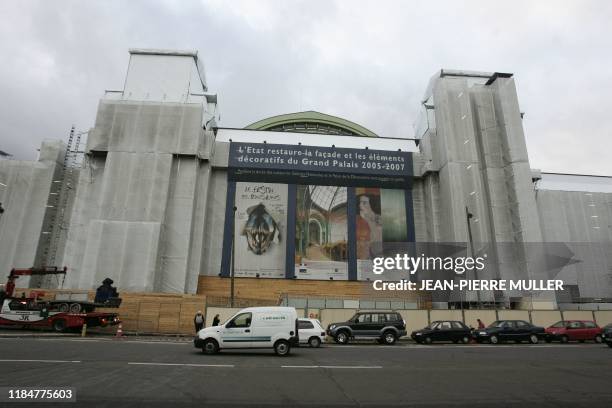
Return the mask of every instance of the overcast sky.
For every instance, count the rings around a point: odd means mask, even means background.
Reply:
[[[0,148],[20,159],[34,159],[42,138],[66,138],[72,123],[82,131],[94,126],[98,101],[106,89],[121,90],[128,63],[128,47],[197,49],[205,66],[209,91],[218,93],[222,127],[240,127],[272,115],[305,110],[314,110],[347,118],[383,136],[411,137],[421,97],[431,76],[441,68],[512,72],[515,76],[532,167],[554,172],[612,175],[612,27],[612,1],[528,1],[524,2],[470,1],[249,1],[52,1],[4,0],[0,1]]]

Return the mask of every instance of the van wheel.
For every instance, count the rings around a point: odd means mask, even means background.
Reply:
[[[384,343],[388,345],[392,345],[396,343],[397,337],[395,333],[391,331],[386,331],[383,335],[383,339]]]
[[[315,348],[316,348],[320,347],[321,343],[321,341],[319,337],[312,336],[308,341],[309,346]]]
[[[349,340],[349,336],[347,332],[345,331],[341,331],[337,333],[335,337],[335,341],[340,344],[348,344]]]
[[[594,339],[595,342],[598,343],[602,343],[603,340],[601,335],[596,335],[596,337]]]
[[[215,354],[219,351],[219,347],[217,342],[213,339],[206,339],[203,344],[202,349],[203,353],[210,355]]]
[[[539,339],[537,335],[533,334],[529,336],[529,342],[532,344],[537,344],[539,341]]]
[[[275,343],[274,347],[275,353],[279,356],[287,356],[290,352],[290,345],[288,341],[284,340],[280,340]]]
[[[66,321],[63,319],[56,319],[58,320],[54,320],[52,326],[53,330],[57,332],[63,332],[66,328]]]

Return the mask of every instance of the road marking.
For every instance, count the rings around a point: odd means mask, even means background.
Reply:
[[[30,340],[55,341],[64,342],[70,341],[71,342],[102,342],[111,344],[155,344],[178,345],[193,345],[192,341],[180,341],[168,340],[166,341],[162,340],[156,341],[158,340],[145,341],[147,340],[117,340],[113,337],[114,338],[98,338],[94,339],[72,338],[21,338],[16,336],[14,337],[0,337],[0,341],[3,340],[10,340],[12,341],[25,339]]]
[[[164,363],[142,362],[128,362],[128,365],[136,365],[159,366],[179,366],[202,367],[217,367],[234,368],[234,365],[216,364],[201,364],[179,363]]]
[[[320,366],[321,368],[338,369],[381,369],[384,367],[380,366]]]
[[[187,342],[165,341],[157,341],[131,340],[122,340],[124,341],[119,341],[116,343],[120,343],[141,344],[159,344],[178,345],[193,345],[193,343],[191,342]]]
[[[464,349],[481,348],[495,350],[509,349],[528,348],[582,348],[589,347],[589,345],[585,346],[576,344],[577,345],[550,345],[546,344],[522,345],[514,345],[510,344],[504,345],[497,345],[483,344],[481,345],[416,345],[406,346],[402,348],[407,349],[434,350],[437,349],[456,349],[460,348]]]
[[[304,366],[292,365],[289,365],[285,366],[281,366],[281,368],[303,368],[307,369],[312,368],[318,368],[320,367],[316,365],[308,366]]]
[[[47,360],[27,359],[0,359],[0,362],[31,362],[52,363],[81,363],[81,361],[75,360],[69,361],[71,360]]]
[[[281,366],[281,368],[292,368],[307,369],[316,368],[337,369],[381,369],[384,367],[380,366],[334,366],[322,365],[300,366],[294,365],[291,365],[287,366]]]

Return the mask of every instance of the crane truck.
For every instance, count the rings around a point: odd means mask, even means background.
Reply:
[[[15,281],[20,276],[65,275],[68,268],[48,267],[39,268],[12,269],[6,283],[4,292],[0,291],[0,325],[20,326],[25,328],[40,327],[49,327],[59,332],[69,329],[79,329],[85,324],[89,327],[105,326],[118,324],[120,321],[117,313],[101,312],[95,312],[96,307],[118,307],[121,302],[121,298],[113,298],[107,299],[102,303],[65,299],[43,300],[44,292],[40,291],[31,291],[27,298],[24,293],[21,297],[14,297]]]

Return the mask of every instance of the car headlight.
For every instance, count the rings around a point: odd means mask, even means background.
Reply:
[[[414,333],[418,336],[422,335],[422,333],[418,332],[416,333]]]
[[[335,328],[337,326],[333,324],[329,326],[330,331],[331,330]]]
[[[487,332],[482,331],[478,333],[480,334],[478,335],[487,335]]]

